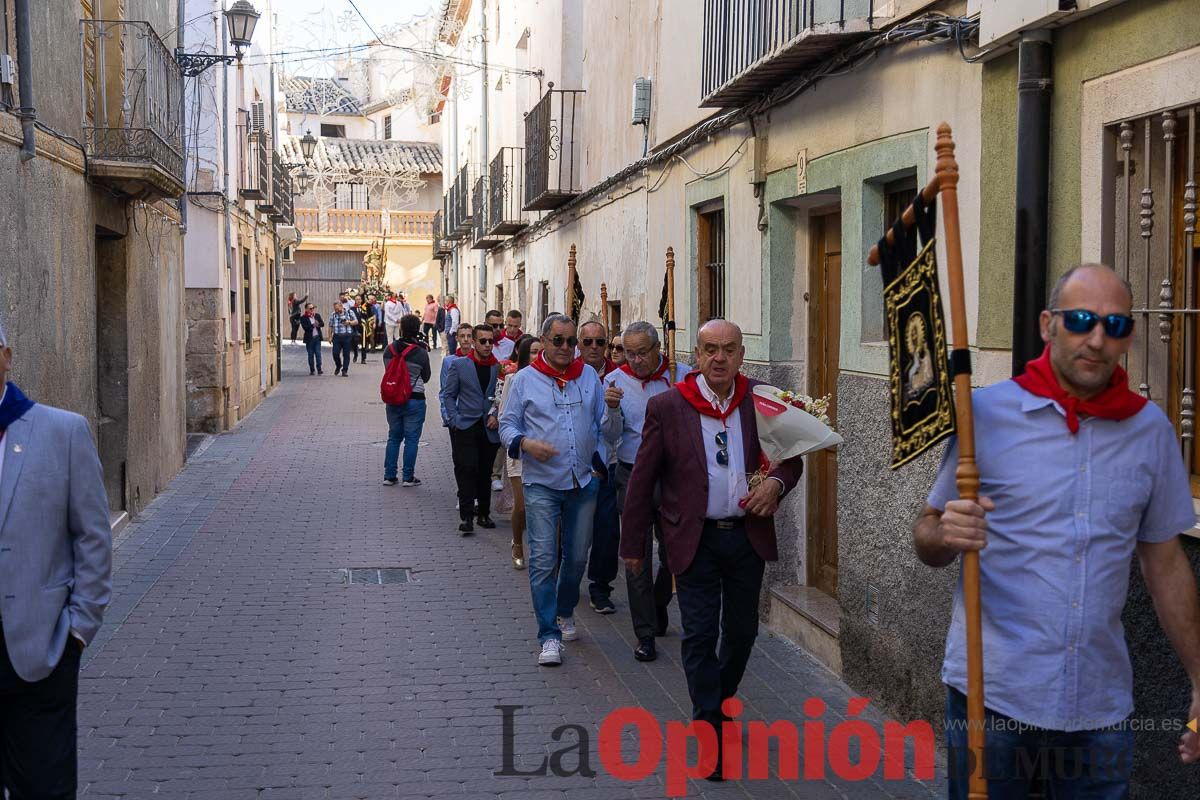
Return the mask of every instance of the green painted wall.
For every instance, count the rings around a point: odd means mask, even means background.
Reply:
[[[1049,253],[1051,280],[1080,259],[1081,194],[1080,181],[1080,121],[1082,85],[1085,81],[1200,44],[1200,5],[1194,0],[1132,0],[1054,32]],[[1012,267],[1015,247],[1015,179],[1017,91],[1017,57],[1014,52],[984,65],[982,123],[983,127],[980,267],[980,303],[977,341],[980,348],[1010,348],[1011,340]],[[1087,198],[1086,203],[1100,202],[1098,198]]]

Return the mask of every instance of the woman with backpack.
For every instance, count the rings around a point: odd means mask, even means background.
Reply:
[[[425,385],[432,375],[428,352],[420,334],[421,318],[410,313],[400,319],[400,336],[384,350],[383,358],[385,371],[381,385],[381,394],[385,404],[389,433],[385,453],[383,484],[390,486],[397,484],[397,471],[401,445],[404,445],[402,477],[404,487],[416,487],[422,482],[414,476],[418,447],[426,412]]]

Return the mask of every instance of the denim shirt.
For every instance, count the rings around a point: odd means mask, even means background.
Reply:
[[[606,450],[601,435],[601,425],[604,413],[603,388],[593,367],[585,365],[581,376],[559,389],[556,381],[532,368],[520,370],[507,379],[504,391],[507,396],[499,421],[501,441],[511,457],[521,459],[523,482],[557,490],[565,490],[588,485],[598,458],[601,466],[607,463]],[[521,442],[526,437],[549,442],[559,454],[544,463],[520,451]]]
[[[973,392],[977,456],[981,477],[980,495],[993,499],[996,509],[988,514],[988,545],[980,554],[985,700],[990,709],[1032,726],[1062,731],[1092,730],[1116,724],[1133,712],[1131,667],[1121,618],[1126,599],[1132,560],[1138,542],[1163,542],[1192,527],[1195,522],[1190,486],[1173,425],[1153,402],[1129,419],[1082,418],[1078,434],[1069,433],[1062,408],[1050,399],[1033,395],[1009,380]],[[943,682],[966,692],[965,618],[960,575],[945,652]],[[952,439],[927,503],[938,511],[956,497],[957,441]]]

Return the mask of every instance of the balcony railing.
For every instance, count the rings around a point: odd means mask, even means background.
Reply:
[[[524,156],[522,148],[503,147],[499,151],[489,166],[488,233],[498,235],[511,235],[523,229],[527,224],[523,218],[522,203],[524,184]]]
[[[144,198],[181,196],[184,190],[183,157],[183,133],[180,104],[183,82],[179,65],[148,22],[140,21],[81,19],[82,93],[83,127],[91,177],[125,194]]]
[[[702,71],[702,106],[723,107],[739,105],[750,101],[835,51],[868,35],[875,23],[875,0],[704,0]]]
[[[299,208],[294,211],[296,224],[304,234],[337,235],[352,237],[379,237],[386,236],[391,239],[432,240],[435,213],[425,212],[389,211],[377,209],[331,209]]]
[[[472,249],[490,249],[503,241],[503,237],[495,234],[490,233],[491,223],[488,212],[490,207],[489,198],[490,194],[489,183],[489,176],[485,174],[480,176],[476,181],[472,195],[472,204],[475,211],[473,219],[473,238]]]
[[[252,132],[247,135],[247,148],[242,171],[242,180],[240,196],[244,199],[263,201],[268,205],[271,197],[272,180],[271,165],[271,152],[267,135],[261,132]]]
[[[434,257],[444,257],[453,254],[453,246],[451,242],[445,238],[444,231],[444,216],[442,211],[435,212],[433,224],[433,245],[432,250]]]
[[[525,117],[525,198],[524,210],[550,210],[564,205],[581,192],[580,136],[583,130],[583,90],[555,90],[551,81],[548,91]]]
[[[457,175],[453,188],[454,216],[455,232],[461,234],[463,238],[470,234],[474,222],[473,215],[475,208],[471,201],[472,197],[471,171],[469,164],[464,164]]]

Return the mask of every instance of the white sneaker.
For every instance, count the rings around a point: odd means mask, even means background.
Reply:
[[[558,666],[562,664],[562,644],[559,640],[551,638],[543,642],[537,663],[541,666]]]
[[[565,617],[567,618],[558,617],[557,622],[562,634],[563,641],[575,641],[578,637],[575,621],[573,617]]]
[[[493,479],[491,484],[491,488],[493,492],[498,492],[502,491],[503,487],[503,482],[499,479]]]

